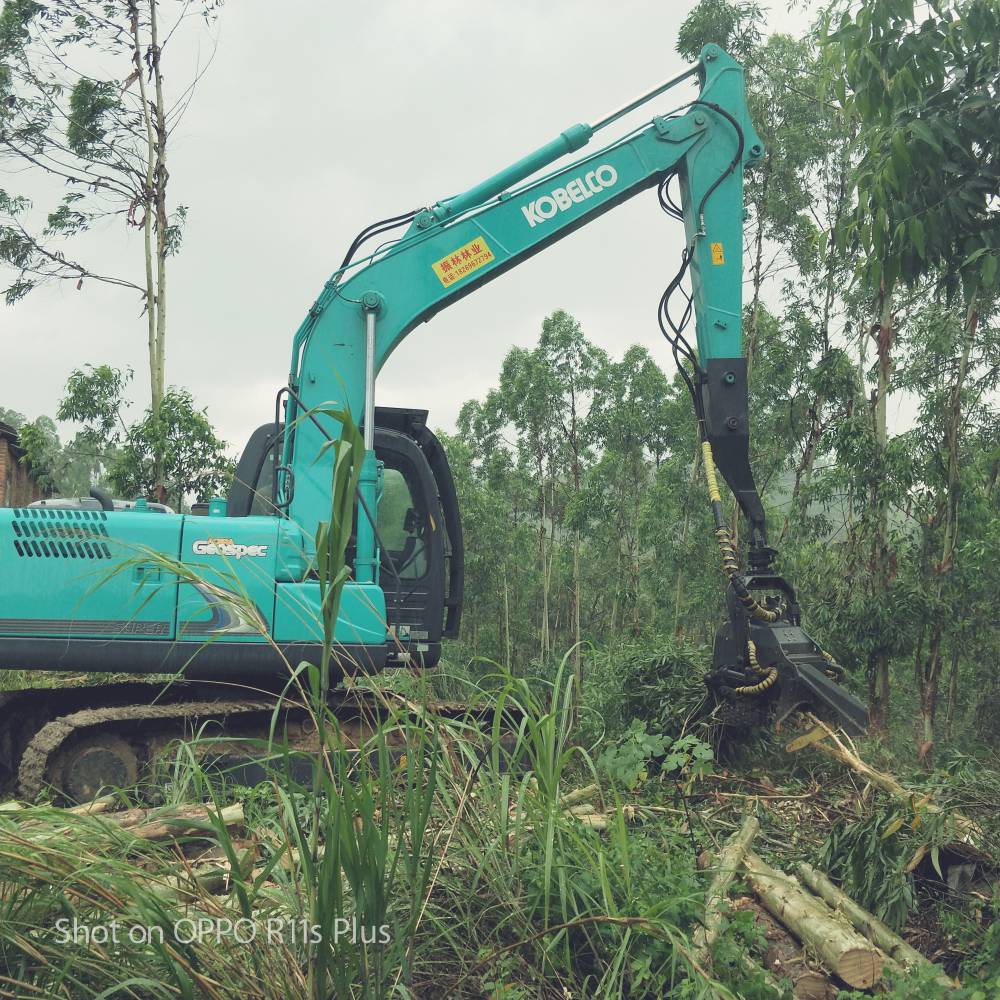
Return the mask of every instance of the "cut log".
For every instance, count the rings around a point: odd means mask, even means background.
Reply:
[[[217,812],[203,806],[186,807],[159,814],[149,822],[137,824],[131,822],[119,823],[128,829],[131,834],[139,838],[149,840],[162,840],[197,832],[210,822],[211,816],[219,816],[226,827],[244,822],[243,804],[238,803],[223,808]],[[115,820],[115,814],[107,814],[104,819]]]
[[[730,886],[740,868],[760,825],[756,817],[750,815],[745,818],[741,828],[727,840],[719,854],[718,862],[706,896],[703,926],[697,928],[693,939],[700,961],[707,965],[710,961],[709,951],[720,933],[723,920],[723,911]]]
[[[804,968],[799,971],[785,971],[792,983],[792,989],[795,1000],[833,1000],[839,991],[833,986],[828,977],[818,971],[808,968]]]
[[[798,873],[809,888],[833,909],[841,913],[870,941],[882,950],[888,957],[907,969],[921,967],[934,969],[939,973],[938,982],[953,989],[955,984],[942,970],[901,938],[879,919],[859,905],[838,887],[833,884],[826,875],[803,862],[798,865]]]
[[[881,980],[883,971],[883,957],[880,951],[828,908],[823,901],[805,891],[795,879],[771,868],[752,852],[748,852],[743,862],[749,882],[765,907],[797,936],[829,969],[850,986],[862,989],[870,988]]]
[[[800,944],[784,926],[780,924],[755,898],[744,896],[734,902],[734,909],[753,915],[758,931],[766,942],[766,949],[761,960],[767,984],[778,997],[786,998],[788,990],[777,985],[779,979],[788,980],[792,986],[792,991],[797,1000],[835,1000],[838,990],[825,972],[807,959]],[[742,963],[751,976],[760,971],[760,966],[756,967],[748,954],[743,954]]]
[[[72,814],[77,815],[91,815],[107,812],[116,799],[113,795],[107,795],[76,806],[70,807],[67,811]]]
[[[597,784],[590,784],[581,788],[569,792],[560,799],[560,804],[564,809],[587,800],[594,796],[600,796],[600,790]]]

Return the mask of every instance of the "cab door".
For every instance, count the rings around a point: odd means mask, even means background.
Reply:
[[[403,645],[409,644],[409,652],[420,655],[424,665],[431,665],[439,659],[445,604],[444,568],[444,523],[433,475],[421,450],[411,438],[395,431],[376,427],[375,452],[382,466],[381,494],[376,518],[379,543],[379,581],[385,595],[388,624]]]

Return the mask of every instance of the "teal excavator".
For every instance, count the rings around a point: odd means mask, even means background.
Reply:
[[[186,516],[139,501],[123,505],[96,488],[86,501],[0,510],[0,664],[7,669],[183,676],[167,687],[147,679],[13,691],[0,695],[0,758],[21,795],[31,797],[47,785],[69,798],[83,799],[104,785],[128,785],[169,742],[210,720],[231,732],[265,731],[290,666],[320,660],[324,637],[314,544],[318,526],[330,518],[332,451],[345,409],[362,429],[364,447],[346,584],[335,629],[333,669],[343,675],[401,666],[426,669],[438,663],[442,639],[456,636],[462,611],[463,547],[460,512],[447,458],[421,410],[375,406],[376,377],[402,339],[444,308],[646,189],[656,189],[661,209],[684,224],[686,250],[659,303],[658,320],[693,402],[728,590],[729,617],[718,632],[708,686],[722,705],[751,702],[779,720],[803,706],[857,733],[866,727],[866,709],[839,684],[841,669],[801,630],[794,590],[777,573],[749,460],[747,365],[742,353],[743,172],[764,154],[745,105],[742,68],[720,49],[708,44],[693,67],[590,123],[574,125],[534,152],[457,196],[375,223],[359,234],[294,335],[289,380],[277,395],[274,416],[252,435],[238,465],[232,494]],[[701,85],[696,98],[599,148],[590,148],[595,135],[692,77]],[[748,568],[742,571],[722,504],[718,475],[732,492],[747,522]],[[693,312],[697,347],[684,334]],[[224,598],[238,590],[242,604]]]

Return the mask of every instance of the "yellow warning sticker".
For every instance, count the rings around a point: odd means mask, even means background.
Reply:
[[[494,255],[482,237],[478,237],[432,264],[434,271],[443,285],[448,287],[463,279],[495,259]]]
[[[711,253],[713,265],[721,265],[725,263],[724,257],[723,244],[720,242],[711,243]]]

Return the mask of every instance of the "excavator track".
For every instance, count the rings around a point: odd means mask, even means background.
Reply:
[[[0,700],[0,720],[12,783],[19,797],[30,801],[49,788],[57,800],[88,801],[109,788],[132,786],[175,741],[197,735],[195,754],[234,766],[257,768],[258,780],[267,772],[259,769],[260,744],[269,738],[276,709],[280,713],[274,733],[298,753],[318,752],[313,716],[306,707],[269,692],[201,682],[180,682],[165,687],[160,681],[53,690],[45,710],[22,723],[20,734],[11,736],[19,706],[37,708],[39,689],[22,690]],[[386,696],[362,689],[338,689],[330,693],[328,706],[337,718],[345,744],[358,748],[388,713]],[[424,710],[438,719],[470,719],[485,736],[492,713],[477,713],[466,705],[438,703],[413,707],[401,701],[399,705],[412,714]]]
[[[202,689],[217,690],[219,686],[184,681],[167,684],[162,680],[131,680],[126,682],[92,685],[68,685],[64,687],[29,687],[0,693],[0,786],[9,788],[16,780],[20,758],[28,743],[46,722],[78,711],[138,703],[168,702],[172,703],[185,700],[206,700]],[[230,689],[230,697],[236,697],[236,689]]]
[[[130,733],[153,728],[141,738],[147,748],[163,735],[157,724],[167,723],[171,730],[176,729],[175,737],[183,736],[183,727],[209,720],[225,721],[235,715],[272,713],[274,705],[267,701],[252,699],[243,701],[214,701],[156,705],[129,705],[112,708],[87,709],[58,718],[44,725],[31,740],[21,756],[17,779],[18,793],[24,799],[34,799],[50,781],[52,763],[76,741],[91,736],[108,741],[109,736],[117,741],[122,740],[121,732]],[[100,791],[101,785],[93,785],[90,796],[71,795],[73,797],[92,797]],[[135,771],[138,775],[140,760],[137,752]]]

